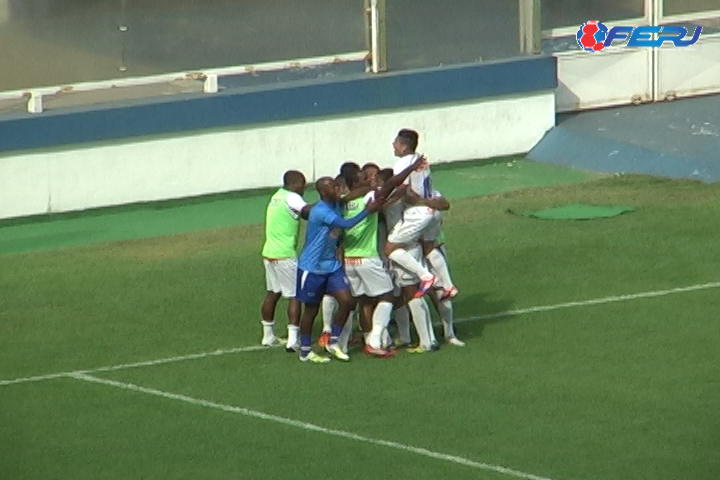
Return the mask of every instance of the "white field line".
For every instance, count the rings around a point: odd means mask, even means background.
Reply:
[[[612,296],[582,301],[569,302],[551,305],[532,307],[463,318],[454,320],[458,323],[495,319],[521,315],[525,314],[552,311],[569,308],[607,304],[640,299],[661,297],[676,294],[685,293],[709,289],[720,288],[720,282],[707,283],[665,290],[651,291],[619,296]],[[82,370],[73,371],[5,380],[0,380],[0,387],[21,383],[34,382],[65,377],[80,373],[93,373],[120,370],[193,360],[222,355],[263,350],[269,348],[261,346],[249,346],[172,357],[148,361],[139,362]]]
[[[68,376],[78,380],[115,387],[120,389],[132,391],[183,402],[190,404],[255,418],[297,428],[383,447],[391,448],[447,462],[487,471],[491,471],[526,480],[551,480],[551,479],[497,465],[478,462],[462,457],[442,453],[422,448],[390,441],[372,438],[345,431],[327,428],[314,424],[240,407],[217,403],[183,395],[140,386],[96,377],[83,373],[73,373]]]

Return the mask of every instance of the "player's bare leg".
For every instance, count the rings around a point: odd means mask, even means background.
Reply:
[[[286,350],[288,353],[297,352],[299,349],[299,337],[300,327],[299,329],[301,310],[301,302],[295,298],[288,299],[288,307],[287,311],[288,319],[288,337],[286,345]]]
[[[325,349],[338,359],[344,361],[349,361],[350,357],[344,353],[338,344],[339,338],[348,319],[349,314],[352,310],[354,306],[354,301],[349,289],[345,290],[338,290],[330,293],[338,301],[338,307],[333,318],[333,323],[331,327],[332,331],[330,343]]]
[[[274,331],[274,319],[276,307],[278,302],[281,297],[281,293],[277,292],[267,291],[261,307],[261,313],[263,333],[261,344],[267,346],[274,346],[278,341]]]
[[[305,304],[303,312],[300,319],[300,328],[301,346],[300,357],[301,361],[309,361],[313,363],[326,363],[331,360],[326,357],[322,357],[312,352],[312,344],[311,340],[313,324],[319,310],[319,304]]]

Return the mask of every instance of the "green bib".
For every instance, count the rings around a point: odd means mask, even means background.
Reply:
[[[377,213],[372,213],[353,228],[345,231],[344,241],[345,251],[345,257],[351,257],[370,258],[379,256],[378,249],[378,217]],[[364,198],[358,198],[347,203],[343,215],[346,218],[351,218],[357,215],[365,209],[366,203]]]
[[[296,218],[287,206],[286,199],[291,192],[281,188],[272,197],[266,211],[265,236],[265,243],[262,252],[263,257],[272,259],[291,258],[296,257],[296,253],[299,233],[299,218]]]

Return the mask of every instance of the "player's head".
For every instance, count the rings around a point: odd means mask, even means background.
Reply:
[[[374,184],[376,187],[380,187],[391,178],[393,177],[394,172],[392,168],[386,168],[381,170],[380,170],[378,174],[375,179]]]
[[[346,178],[350,175],[356,172],[361,170],[360,166],[354,162],[346,162],[341,165],[339,174]]]
[[[366,186],[370,184],[368,176],[364,170],[358,170],[358,171],[343,177],[344,180],[349,191],[355,188]]]
[[[366,177],[367,181],[371,183],[375,181],[375,177],[376,177],[380,170],[379,165],[372,163],[367,163],[362,167],[362,171]]]
[[[322,177],[315,182],[315,187],[322,200],[327,201],[333,202],[339,200],[339,195],[337,192],[337,185],[335,181],[332,177]]]
[[[401,129],[398,133],[392,145],[393,145],[394,155],[400,157],[415,153],[419,140],[419,135],[416,131],[409,129]]]
[[[304,192],[306,184],[306,179],[304,175],[300,172],[295,170],[286,171],[283,177],[283,188],[285,189],[302,195]]]
[[[335,185],[338,196],[339,197],[348,193],[349,189],[346,175],[338,175],[334,180]]]

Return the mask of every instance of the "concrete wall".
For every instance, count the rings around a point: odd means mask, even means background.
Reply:
[[[545,83],[529,83],[516,75],[513,65],[506,73],[520,83],[515,94],[496,69],[473,78],[466,69],[435,71],[423,81],[421,73],[385,78],[382,84],[338,85],[336,81],[322,86],[315,84],[296,87],[293,98],[284,90],[253,92],[99,109],[89,111],[55,112],[0,119],[0,184],[0,219],[200,195],[278,185],[285,169],[301,169],[310,180],[335,173],[344,161],[373,162],[389,166],[393,162],[391,142],[399,128],[416,128],[421,134],[420,150],[436,163],[528,152],[554,124],[554,62],[550,62]],[[327,98],[350,96],[343,106]],[[496,84],[493,88],[481,75],[488,75]],[[492,87],[495,94],[478,96]],[[262,99],[253,99],[255,94],[263,94]]]

